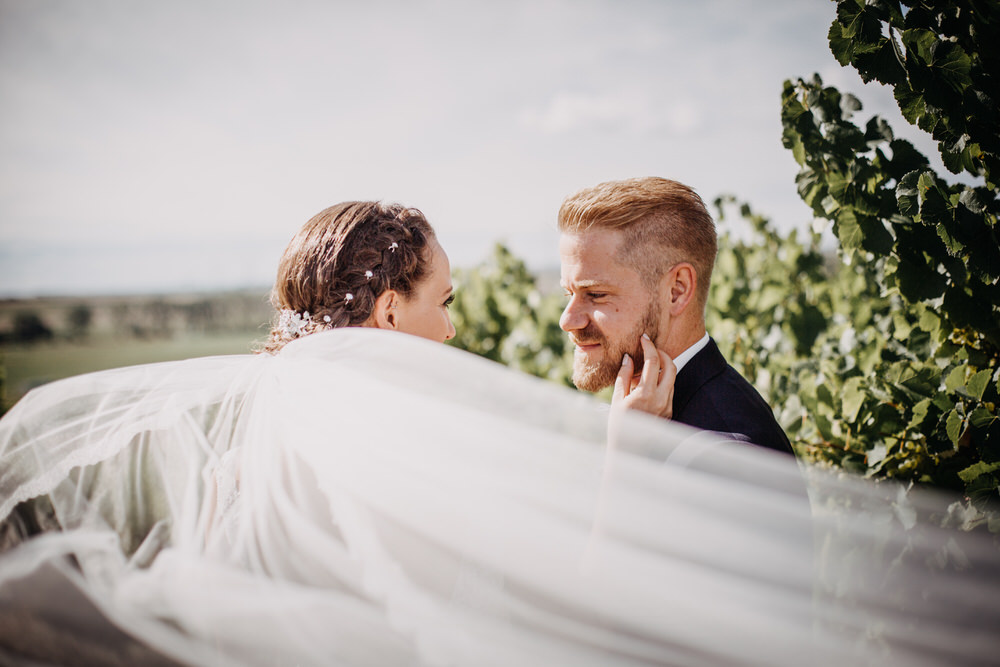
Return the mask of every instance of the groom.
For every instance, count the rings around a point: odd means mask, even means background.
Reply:
[[[561,281],[569,299],[559,323],[575,345],[573,380],[578,388],[593,392],[615,384],[613,403],[655,414],[701,429],[722,433],[731,438],[791,454],[790,443],[763,398],[724,358],[705,328],[705,308],[718,245],[714,223],[699,196],[689,187],[671,180],[650,177],[603,183],[567,197],[559,212]]]

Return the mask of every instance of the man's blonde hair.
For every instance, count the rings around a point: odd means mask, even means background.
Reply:
[[[675,181],[656,177],[647,177],[607,182],[580,191],[566,198],[559,211],[558,224],[561,232],[578,233],[594,228],[621,230],[624,234],[618,259],[638,272],[648,287],[655,286],[670,268],[680,262],[688,262],[694,267],[697,277],[697,300],[704,309],[717,252],[717,236],[715,225],[702,200],[691,188]]]

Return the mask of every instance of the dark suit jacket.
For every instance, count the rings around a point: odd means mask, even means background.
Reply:
[[[793,455],[788,438],[778,424],[771,409],[757,391],[733,368],[726,362],[714,340],[710,339],[707,345],[684,366],[676,378],[673,401],[673,420],[701,429],[723,433],[733,438]]]

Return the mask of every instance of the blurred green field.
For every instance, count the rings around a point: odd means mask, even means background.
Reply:
[[[82,342],[57,341],[30,345],[7,345],[0,348],[0,361],[5,371],[3,407],[9,408],[29,390],[37,386],[65,377],[111,368],[205,356],[249,353],[255,343],[263,338],[263,332],[249,331],[240,333],[194,334],[162,339],[145,340],[104,338],[98,337]]]

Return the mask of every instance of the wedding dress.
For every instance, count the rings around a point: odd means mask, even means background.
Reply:
[[[997,550],[990,535],[937,527],[953,499],[804,468],[788,457],[638,414],[611,413],[593,399],[442,345],[377,329],[342,329],[298,339],[276,355],[216,357],[114,370],[72,378],[34,390],[0,420],[0,516],[9,548],[0,557],[0,657],[32,655],[15,630],[38,622],[78,648],[74,655],[104,655],[87,642],[88,623],[99,616],[115,634],[119,657],[145,645],[149,661],[201,665],[797,665],[986,663],[996,658],[1000,602]]]

